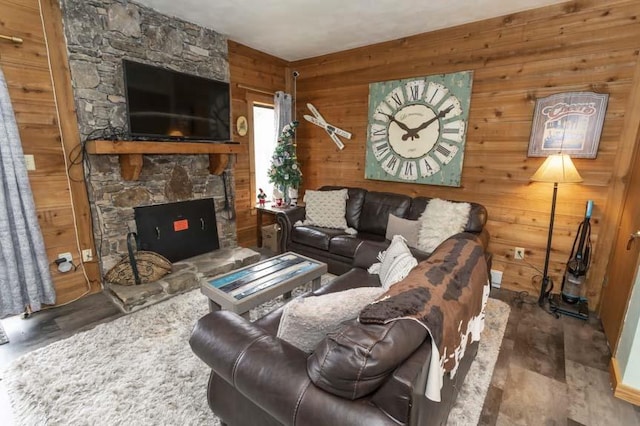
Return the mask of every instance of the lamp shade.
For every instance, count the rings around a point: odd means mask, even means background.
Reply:
[[[554,154],[547,157],[546,159],[530,179],[533,181],[556,183],[575,183],[582,182],[583,180],[574,165],[569,155],[565,154]]]

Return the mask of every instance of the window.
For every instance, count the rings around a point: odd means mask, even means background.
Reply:
[[[269,181],[267,173],[271,163],[271,159],[276,145],[275,124],[274,110],[272,106],[259,105],[253,104],[253,142],[253,153],[255,162],[254,175],[255,180],[254,193],[257,195],[259,187],[267,194],[267,200],[271,199],[273,190],[273,186]]]

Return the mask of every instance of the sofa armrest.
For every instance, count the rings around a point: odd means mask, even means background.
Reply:
[[[283,424],[323,425],[330,424],[348,424],[356,426],[387,425],[398,425],[374,405],[369,403],[358,403],[335,396],[313,385],[307,373],[307,354],[279,339],[234,313],[227,311],[217,311],[206,315],[197,321],[189,342],[195,354],[211,367],[214,373],[223,379],[242,395],[278,421]]]
[[[474,234],[480,241],[485,251],[485,253],[488,249],[490,237],[490,235],[487,229],[483,228],[481,232],[476,234]]]
[[[300,220],[304,220],[306,216],[306,211],[304,206],[300,206],[284,211],[276,213],[276,222],[280,225],[282,234],[280,242],[281,246],[281,252],[287,252],[291,242],[291,231],[295,223]]]
[[[189,342],[194,353],[209,365],[216,374],[220,376],[246,397],[283,424],[291,423],[291,419],[294,418],[298,400],[310,384],[306,368],[307,354],[279,339],[230,311],[216,311],[208,314],[197,321]]]
[[[379,252],[386,250],[391,242],[387,241],[363,241],[356,249],[352,266],[358,268],[367,269],[375,263],[380,262],[377,258]]]

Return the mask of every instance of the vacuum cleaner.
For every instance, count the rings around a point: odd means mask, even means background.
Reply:
[[[593,208],[593,200],[587,201],[585,217],[578,227],[578,231],[574,240],[571,253],[568,261],[566,265],[566,270],[563,279],[560,294],[553,294],[550,299],[549,304],[551,312],[565,315],[585,320],[588,319],[588,301],[586,297],[586,275],[590,265],[592,248],[590,239],[591,229],[590,220]]]

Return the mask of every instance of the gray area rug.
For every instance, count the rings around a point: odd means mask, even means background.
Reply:
[[[210,369],[193,354],[188,344],[188,339],[195,321],[208,312],[207,301],[198,289],[78,334],[27,354],[13,362],[0,376],[9,393],[16,425],[220,425],[208,407],[205,396]],[[505,303],[491,299],[488,304],[486,326],[478,354],[449,419],[449,425],[474,425],[478,422],[508,318],[509,308]],[[252,320],[282,303],[279,298],[251,311]]]

